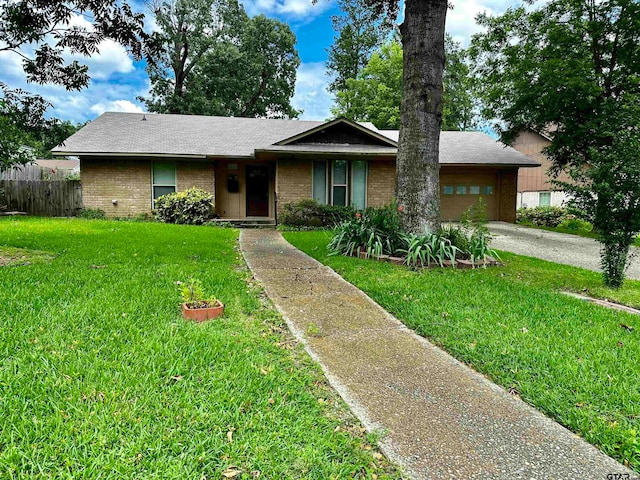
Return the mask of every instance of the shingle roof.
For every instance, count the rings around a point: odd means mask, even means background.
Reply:
[[[56,155],[89,155],[93,154],[186,156],[213,157],[252,157],[256,151],[280,151],[320,153],[344,153],[393,155],[397,150],[392,147],[357,145],[310,144],[293,146],[273,146],[278,142],[319,126],[326,122],[296,120],[149,114],[108,112],[102,115],[79,131],[53,150]],[[510,147],[506,147],[485,134],[478,132],[441,132],[440,149],[440,164],[539,166],[537,162]],[[379,130],[367,123],[360,123],[360,125],[397,142],[399,131]]]
[[[65,141],[63,145],[56,147],[52,152],[58,154],[94,154],[105,153],[128,154],[150,154],[173,155],[247,157],[252,156],[256,148],[267,147],[282,139],[295,135],[324,123],[319,121],[308,121],[184,115],[146,114],[143,121],[143,114],[106,112]]]
[[[531,166],[533,167],[541,165],[529,157],[481,132],[442,131],[440,135],[439,158],[439,164],[500,165]],[[381,130],[378,132],[398,142],[399,130]]]

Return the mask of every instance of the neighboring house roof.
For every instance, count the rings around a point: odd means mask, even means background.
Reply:
[[[342,118],[328,122],[295,120],[151,114],[107,112],[87,125],[53,150],[53,154],[62,155],[155,156],[201,158],[253,158],[256,152],[301,153],[319,154],[326,153],[364,155],[396,155],[398,132],[378,130],[370,123],[356,123]],[[539,166],[537,162],[479,132],[441,132],[440,164]],[[359,143],[304,143],[306,137],[312,138],[325,128],[329,129],[341,124],[371,138],[371,145]]]
[[[37,159],[33,162],[37,165],[46,168],[71,170],[75,169],[79,167],[79,160],[57,159]]]

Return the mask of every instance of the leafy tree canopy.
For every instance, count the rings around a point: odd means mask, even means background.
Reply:
[[[160,54],[150,59],[148,69],[151,85],[151,97],[143,100],[151,112],[258,117],[296,117],[299,113],[291,105],[297,69],[300,62],[295,46],[295,36],[288,25],[261,15],[249,18],[236,0],[165,0],[155,5],[155,15],[161,31],[154,34],[154,43],[161,45]]]
[[[333,45],[327,50],[328,56],[326,64],[328,72],[333,78],[329,85],[329,91],[335,93],[343,91],[347,88],[347,79],[356,79],[368,62],[373,52],[378,49],[389,35],[391,30],[391,24],[385,16],[368,5],[366,0],[338,0],[338,6],[343,13],[339,15],[332,16],[332,25],[336,34]]]
[[[345,89],[337,93],[336,105],[331,112],[337,116],[342,115],[358,121],[370,121],[379,129],[398,129],[400,124],[400,109],[402,97],[403,57],[401,44],[395,40],[383,45],[381,49],[373,53],[369,62],[357,78],[347,80]],[[466,130],[475,126],[475,105],[469,71],[469,67],[466,62],[466,52],[448,36],[445,43],[446,60],[443,78],[444,88],[442,130]]]
[[[603,264],[606,284],[614,286],[621,285],[629,246],[633,237],[640,229],[640,186],[632,172],[639,167],[637,156],[629,146],[638,145],[640,117],[640,4],[634,0],[613,0],[602,2],[590,0],[553,0],[531,11],[524,8],[509,9],[504,15],[494,17],[482,15],[477,19],[487,30],[472,40],[472,51],[487,118],[498,119],[503,140],[508,144],[526,128],[548,133],[552,143],[545,151],[553,163],[553,174],[565,169],[577,183],[560,185],[574,195],[574,204],[585,218],[593,222],[603,244]]]
[[[79,90],[87,86],[90,80],[88,67],[77,60],[65,61],[64,53],[87,56],[97,53],[101,42],[106,39],[114,40],[124,46],[137,59],[141,58],[143,51],[143,41],[147,38],[143,30],[143,14],[134,14],[127,3],[117,0],[31,1],[0,2],[0,52],[10,52],[23,58],[23,66],[28,82],[44,84],[50,83],[62,85],[68,90]],[[0,169],[7,168],[14,164],[30,162],[38,152],[45,152],[50,149],[47,138],[54,138],[65,127],[56,127],[57,120],[44,118],[45,112],[50,105],[43,98],[4,84],[0,84]]]

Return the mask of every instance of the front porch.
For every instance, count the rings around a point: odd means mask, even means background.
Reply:
[[[233,223],[254,224],[275,224],[276,211],[275,206],[275,184],[276,166],[275,162],[251,161],[217,160],[215,167],[215,210],[221,221]]]

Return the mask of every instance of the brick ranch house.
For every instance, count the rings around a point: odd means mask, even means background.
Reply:
[[[377,130],[373,125],[337,119],[330,122],[129,113],[105,113],[76,133],[54,150],[54,154],[80,157],[84,206],[103,209],[109,216],[129,216],[150,212],[157,196],[194,187],[203,189],[214,195],[216,214],[225,219],[276,219],[284,204],[312,198],[322,203],[341,205],[349,204],[359,208],[385,205],[393,199],[395,190],[395,166],[398,132]],[[538,162],[477,132],[441,132],[440,171],[442,216],[443,220],[454,220],[481,196],[486,201],[489,219],[514,222],[518,168],[539,166]]]

